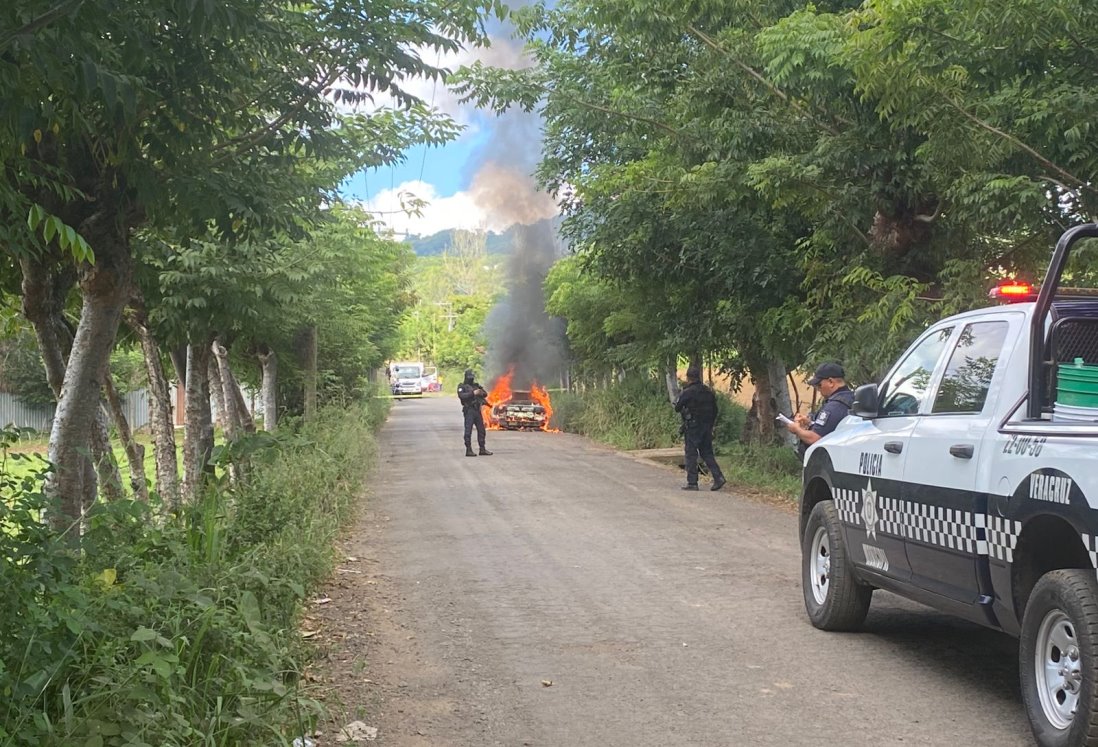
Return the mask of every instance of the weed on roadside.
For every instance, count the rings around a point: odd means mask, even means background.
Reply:
[[[302,602],[331,569],[333,539],[353,506],[375,449],[373,432],[384,417],[379,399],[367,406],[328,410],[256,455],[246,481],[233,485],[218,483],[195,504],[167,518],[156,515],[148,505],[128,500],[94,506],[78,551],[40,520],[47,500],[41,491],[41,475],[0,475],[0,581],[8,596],[0,610],[0,745],[192,745],[284,744],[312,728],[320,709],[297,688],[306,654],[297,625]]]

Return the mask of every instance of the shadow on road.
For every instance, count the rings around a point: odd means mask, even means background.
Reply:
[[[890,653],[910,664],[914,661],[929,673],[952,679],[968,687],[977,699],[997,698],[1005,705],[1015,704],[1021,714],[1022,703],[1019,686],[1018,641],[1007,634],[992,630],[923,608],[913,609],[890,606],[887,602],[880,605],[876,599],[861,633],[873,638],[885,647],[893,649]]]

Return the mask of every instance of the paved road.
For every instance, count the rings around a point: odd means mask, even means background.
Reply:
[[[379,744],[624,745],[1031,745],[1018,690],[1015,641],[878,591],[864,633],[827,634],[810,627],[803,610],[794,514],[730,493],[680,492],[680,475],[566,434],[488,433],[492,458],[463,458],[458,405],[447,398],[399,402],[382,434],[378,488],[351,548],[366,557],[374,598],[366,602],[362,625],[371,627],[362,663],[375,694],[358,712],[379,728]]]

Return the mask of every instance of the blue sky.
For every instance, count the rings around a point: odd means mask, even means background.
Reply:
[[[361,172],[350,179],[343,187],[343,193],[350,198],[366,201],[383,189],[390,189],[400,184],[422,180],[433,185],[440,197],[449,197],[468,188],[475,171],[474,165],[477,153],[481,151],[490,138],[494,123],[478,114],[476,131],[466,133],[460,139],[439,147],[420,146],[408,151],[403,162],[390,167]]]
[[[500,118],[461,102],[460,97],[440,84],[418,80],[406,82],[405,89],[447,114],[465,128],[460,137],[441,147],[410,149],[402,163],[354,175],[341,191],[370,211],[399,237],[412,234],[427,235],[450,228],[501,230],[516,222],[529,223],[556,214],[556,207],[547,196],[535,192],[530,174],[540,150],[534,117],[513,113]],[[453,70],[476,59],[493,66],[518,67],[528,64],[519,43],[503,32],[492,35],[492,45],[440,56],[435,64]],[[410,194],[428,203],[420,215],[409,215],[402,208]]]

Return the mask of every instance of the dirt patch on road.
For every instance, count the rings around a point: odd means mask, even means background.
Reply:
[[[405,617],[402,597],[396,581],[379,571],[379,558],[385,547],[384,529],[388,518],[366,504],[348,535],[338,544],[336,571],[306,612],[302,626],[318,651],[307,672],[312,696],[324,703],[329,713],[312,737],[316,746],[381,744],[413,746],[439,744],[438,738],[427,736],[455,732],[454,743],[463,743],[462,724],[454,722],[454,705],[444,696],[445,686],[434,688],[437,698],[424,698],[424,689],[434,683],[444,684],[447,677],[422,656],[412,628],[414,621]]]

